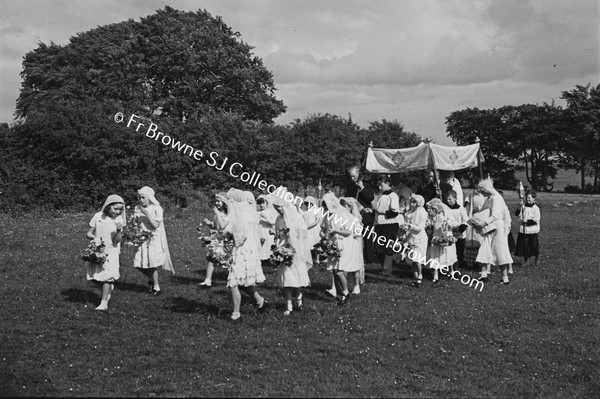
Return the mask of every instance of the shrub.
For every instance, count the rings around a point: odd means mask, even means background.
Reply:
[[[564,192],[567,193],[581,193],[581,188],[577,185],[566,185],[564,189]]]

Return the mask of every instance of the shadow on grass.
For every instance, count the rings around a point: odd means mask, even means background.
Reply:
[[[176,313],[185,313],[189,314],[198,313],[209,315],[219,318],[223,318],[230,310],[227,308],[221,308],[216,305],[203,303],[195,300],[191,300],[183,297],[176,297],[171,299],[172,303],[170,307],[170,310]]]
[[[179,284],[191,285],[200,283],[205,280],[204,279],[194,278],[179,276],[171,276],[170,279],[173,282]]]
[[[91,291],[75,288],[72,288],[61,291],[65,301],[75,303],[98,303],[101,298],[98,294]]]
[[[324,283],[316,282],[311,284],[311,286],[302,290],[304,297],[312,300],[316,300],[324,302],[331,302],[333,297],[329,295],[326,291],[330,289],[331,285]]]
[[[117,282],[115,285],[117,289],[126,291],[141,292],[148,292],[148,288],[149,289],[147,285],[141,285],[132,283],[124,282]]]

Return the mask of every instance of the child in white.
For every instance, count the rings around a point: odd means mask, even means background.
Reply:
[[[134,213],[138,224],[142,229],[153,233],[152,237],[147,241],[139,246],[134,257],[134,267],[149,278],[150,294],[154,296],[162,294],[159,282],[158,268],[161,267],[174,273],[173,266],[171,260],[164,226],[163,209],[160,205],[155,196],[155,191],[151,188],[146,186],[137,191],[140,204],[136,206]]]
[[[122,237],[122,229],[126,222],[124,202],[120,196],[116,195],[110,195],[106,200],[101,211],[94,215],[89,224],[90,228],[85,236],[94,241],[97,246],[104,242],[105,247],[104,251],[108,256],[103,264],[86,262],[87,273],[86,278],[90,281],[95,281],[102,284],[102,296],[100,305],[95,310],[107,310],[109,301],[114,287],[114,282],[120,278],[119,267],[120,242]]]
[[[229,223],[227,200],[227,193],[223,192],[215,194],[215,196],[212,210],[214,215],[212,221],[205,218],[202,222],[212,229],[222,232],[225,231]],[[199,285],[205,287],[212,287],[212,278],[214,271],[214,266],[212,262],[208,261],[205,278],[205,280]]]

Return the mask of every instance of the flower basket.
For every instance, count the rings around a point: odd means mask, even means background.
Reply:
[[[321,258],[332,259],[339,258],[341,254],[341,251],[336,242],[329,237],[323,237],[320,242],[314,245],[313,248],[317,256]]]
[[[136,216],[131,216],[128,220],[127,225],[123,227],[122,238],[122,242],[127,245],[134,246],[140,246],[144,243],[148,242],[153,237],[154,233],[143,229]]]
[[[280,240],[278,243],[271,246],[272,254],[271,252],[270,259],[272,263],[278,266],[291,266],[293,262],[293,259],[295,252],[289,243],[284,243]]]
[[[233,259],[232,256],[234,245],[233,235],[228,232],[221,232],[211,229],[209,235],[199,237],[203,244],[207,249],[207,254],[206,259],[214,265],[224,268],[229,268]]]
[[[105,246],[104,242],[100,241],[100,244],[97,244],[97,240],[91,240],[88,245],[86,249],[82,252],[81,256],[82,260],[92,263],[96,263],[101,265],[105,263],[107,259],[107,255],[105,252]]]
[[[474,237],[473,228],[471,228],[470,238],[465,241],[464,256],[464,261],[471,267],[476,261],[480,245],[481,245],[479,241],[475,240]]]

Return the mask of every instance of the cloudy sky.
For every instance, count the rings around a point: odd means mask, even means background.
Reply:
[[[67,44],[71,36],[98,26],[146,16],[167,5],[180,10],[196,11],[204,8],[213,15],[220,15],[232,29],[241,33],[243,40],[255,47],[255,53],[273,73],[278,95],[289,110],[275,121],[281,124],[316,113],[328,113],[347,117],[350,113],[354,122],[366,127],[370,121],[397,120],[408,130],[429,137],[442,144],[449,144],[445,131],[445,118],[453,111],[469,107],[490,108],[512,104],[556,102],[562,106],[561,91],[573,89],[576,84],[600,84],[600,29],[599,0],[264,0],[1,0],[0,5],[0,122],[12,122],[15,102],[19,94],[21,62],[24,55],[37,47],[37,42]]]

